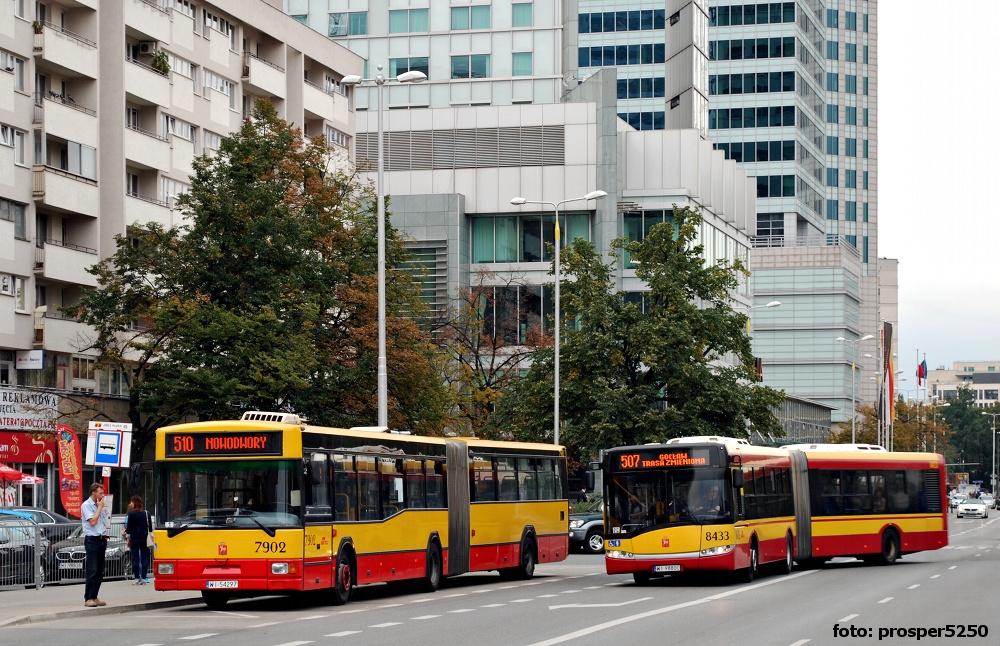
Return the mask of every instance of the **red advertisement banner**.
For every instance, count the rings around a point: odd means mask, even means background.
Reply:
[[[57,444],[59,456],[59,487],[61,502],[69,516],[79,518],[83,499],[82,488],[82,463],[80,442],[76,433],[70,426],[61,425],[57,427],[58,437]]]
[[[53,463],[55,459],[56,444],[50,439],[40,439],[23,432],[11,431],[0,431],[0,463],[27,463],[31,462],[44,463]]]

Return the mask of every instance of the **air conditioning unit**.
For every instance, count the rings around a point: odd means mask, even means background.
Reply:
[[[155,53],[157,49],[157,41],[143,41],[139,43],[139,53],[145,55],[151,55]]]

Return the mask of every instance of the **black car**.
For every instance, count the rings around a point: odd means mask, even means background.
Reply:
[[[604,552],[603,501],[599,498],[574,505],[569,516],[569,539],[571,548],[581,548],[588,553],[596,554]]]
[[[56,577],[59,581],[85,578],[85,570],[86,553],[82,528],[79,523],[68,538],[53,545],[50,550],[54,557]],[[121,519],[113,518],[105,553],[105,579],[128,577],[131,573],[131,553],[126,541],[121,536],[121,530],[124,525]]]
[[[34,573],[36,538],[37,527],[23,520],[6,520],[0,517],[0,585],[34,585],[35,581]],[[48,546],[48,541],[42,536],[38,536],[38,543],[44,551]]]
[[[52,581],[58,579],[55,567],[54,553],[51,549],[52,545],[67,538],[75,530],[81,526],[81,520],[73,520],[47,509],[31,507],[16,506],[0,508],[0,520],[16,519],[29,521],[40,529],[45,540],[45,547],[42,557],[42,565],[44,569],[46,580]]]

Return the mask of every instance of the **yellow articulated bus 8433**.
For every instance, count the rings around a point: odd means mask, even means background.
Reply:
[[[322,590],[335,605],[345,603],[356,585],[417,579],[430,591],[436,590],[443,577],[493,569],[511,578],[531,578],[536,564],[565,560],[568,549],[568,502],[565,452],[562,447],[545,444],[488,441],[471,438],[441,438],[392,433],[377,429],[340,429],[310,426],[291,413],[246,412],[241,420],[192,423],[160,428],[156,440],[156,590],[200,590],[208,606],[221,607],[232,597]]]

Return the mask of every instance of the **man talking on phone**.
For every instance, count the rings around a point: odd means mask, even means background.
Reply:
[[[103,484],[95,483],[90,486],[90,497],[81,505],[82,530],[86,556],[85,606],[90,607],[106,606],[98,597],[99,590],[103,581],[103,577],[110,515],[105,508]]]

